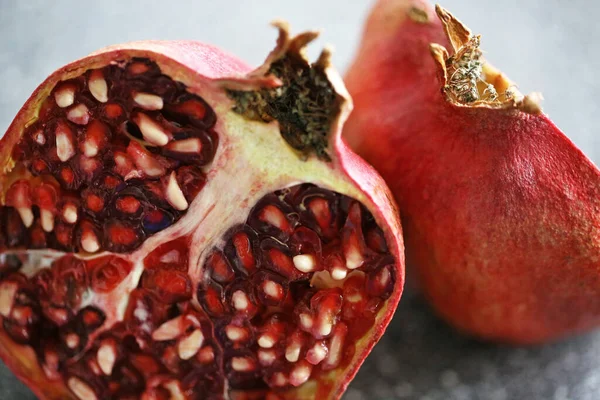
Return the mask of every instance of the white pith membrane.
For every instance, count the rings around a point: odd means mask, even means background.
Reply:
[[[251,121],[232,111],[235,104],[224,88],[242,88],[244,83],[205,81],[186,86],[170,79],[157,61],[130,54],[108,65],[98,65],[55,86],[42,107],[39,120],[28,126],[14,155],[16,166],[9,174],[1,200],[4,231],[0,233],[0,313],[3,330],[16,342],[32,347],[47,378],[62,380],[77,399],[129,398],[171,399],[314,398],[315,380],[352,362],[356,343],[371,329],[395,284],[395,259],[388,252],[383,234],[364,205],[370,201],[338,167],[335,151],[329,147],[330,162],[313,155],[302,156],[281,137],[278,124]],[[313,34],[289,40],[283,30],[278,49],[271,54],[272,62],[288,51],[299,52]],[[344,106],[331,124],[334,131],[345,112]],[[111,168],[111,184],[105,184],[105,168]],[[214,152],[201,153],[213,142]],[[327,53],[318,61],[326,65]],[[113,137],[106,140],[107,126]],[[105,164],[109,155],[115,164]]]

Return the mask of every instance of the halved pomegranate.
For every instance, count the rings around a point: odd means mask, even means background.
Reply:
[[[107,48],[56,71],[38,88],[14,120],[0,145],[0,357],[42,399],[282,399],[339,398],[361,363],[386,328],[400,297],[404,280],[401,230],[389,192],[377,174],[346,147],[339,132],[350,107],[349,98],[330,64],[327,50],[312,66],[303,56],[304,46],[317,36],[312,31],[290,39],[285,25],[279,24],[279,42],[262,67],[252,71],[242,62],[213,47],[197,42],[139,42]]]
[[[514,343],[539,343],[600,326],[600,171],[541,111],[536,95],[522,95],[505,75],[484,61],[479,38],[448,12],[438,7],[437,12],[424,0],[380,0],[368,20],[360,50],[346,77],[349,90],[356,101],[356,106],[343,132],[360,155],[373,164],[387,181],[398,201],[402,215],[409,263],[416,267],[425,294],[442,317],[460,329],[481,338]]]

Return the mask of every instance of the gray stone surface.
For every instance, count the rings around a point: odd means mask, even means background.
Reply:
[[[260,63],[274,42],[274,32],[266,23],[277,17],[288,18],[295,30],[322,27],[326,32],[309,54],[315,56],[323,43],[334,43],[337,50],[333,61],[343,70],[349,63],[360,34],[359,26],[371,2],[339,0],[224,0],[134,1],[110,0],[94,1],[0,0],[0,132],[4,132],[14,115],[35,87],[53,70],[104,45],[138,39],[197,39],[217,44],[256,65]],[[345,399],[493,400],[516,399],[541,400],[597,400],[600,396],[600,334],[594,333],[541,347],[515,348],[478,343],[457,334],[433,316],[416,293],[408,291],[388,331],[350,387]],[[542,91],[546,99],[543,106],[560,128],[596,162],[600,162],[600,135],[594,135],[600,123],[598,95],[600,88],[596,74],[600,67],[599,46],[600,26],[597,22],[598,2],[591,0],[444,0],[442,4],[453,11],[475,31],[483,34],[483,46],[490,60],[519,84],[522,91]],[[0,399],[34,399],[29,391],[0,363]]]

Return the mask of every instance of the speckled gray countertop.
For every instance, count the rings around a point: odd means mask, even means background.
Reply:
[[[15,114],[35,87],[55,68],[105,45],[137,39],[197,39],[219,45],[257,66],[274,44],[275,32],[266,24],[275,17],[287,17],[295,31],[318,27],[325,28],[323,38],[309,51],[313,58],[324,43],[335,43],[334,63],[342,70],[348,65],[360,34],[361,21],[370,6],[369,1],[325,0],[174,0],[169,2],[134,0],[71,1],[65,0],[0,0],[0,132],[4,132]],[[408,399],[431,400],[567,400],[600,400],[600,333],[593,333],[537,348],[515,348],[478,343],[458,334],[437,319],[414,291],[408,289],[386,334],[366,362],[345,396],[346,400]],[[600,135],[596,134],[600,122],[599,101],[600,85],[597,75],[600,70],[600,25],[597,21],[600,4],[594,0],[442,0],[442,4],[483,36],[483,47],[489,59],[518,83],[523,92],[542,91],[545,97],[544,109],[553,119],[596,163],[600,163]],[[0,400],[34,399],[30,392],[0,363]]]

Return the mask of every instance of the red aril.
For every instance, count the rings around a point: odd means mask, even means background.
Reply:
[[[312,65],[303,57],[304,46],[317,35],[311,32],[292,38],[281,24],[278,44],[263,66],[256,70],[213,47],[197,42],[142,42],[110,47],[62,68],[47,79],[22,108],[0,144],[0,357],[42,399],[258,399],[339,398],[390,320],[401,294],[404,277],[400,226],[390,194],[377,174],[347,148],[339,133],[351,105],[340,80],[330,66],[327,51]],[[352,313],[343,313],[346,276],[377,274],[383,264],[389,274],[374,291],[366,279],[353,297],[373,307],[355,305]],[[385,245],[364,246],[370,231]],[[347,274],[333,273],[327,255],[336,254],[335,266]]]
[[[438,8],[437,13],[423,0],[381,0],[375,7],[367,23],[359,52],[346,77],[349,90],[355,100],[355,109],[344,132],[351,145],[380,172],[391,188],[399,204],[403,220],[409,263],[414,265],[426,296],[445,319],[462,330],[482,338],[519,343],[538,343],[597,326],[600,321],[600,286],[598,282],[600,183],[599,171],[581,151],[541,112],[535,95],[522,96],[504,75],[481,59],[480,40],[445,10]]]

